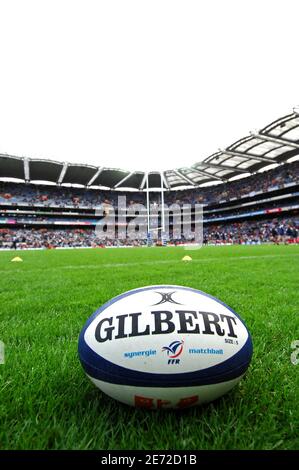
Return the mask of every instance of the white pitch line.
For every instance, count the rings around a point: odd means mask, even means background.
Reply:
[[[70,265],[56,266],[45,268],[39,268],[32,270],[27,270],[19,269],[12,271],[0,270],[0,272],[11,273],[19,272],[26,273],[40,271],[63,270],[100,269],[107,268],[124,267],[124,268],[128,267],[149,265],[170,264],[175,264],[182,263],[182,261],[177,259],[172,260],[164,260],[148,261],[138,262],[116,263],[104,263],[94,264],[74,265]],[[227,261],[231,262],[243,260],[261,259],[274,258],[287,258],[297,256],[299,256],[299,253],[292,253],[294,254],[280,255],[260,255],[244,256],[221,258],[222,257],[215,258],[211,258],[193,259],[190,263],[200,263],[220,262]]]
[[[168,264],[176,264],[182,261],[180,260],[159,260],[155,261],[134,262],[120,263],[105,263],[98,265],[79,265],[81,266],[76,265],[72,266],[73,265],[62,266],[61,269],[74,269],[89,268],[91,267],[96,269],[102,267],[112,268],[115,267],[119,267],[140,266],[145,265]],[[281,255],[264,255],[244,256],[232,258],[225,258],[225,260],[234,261],[245,260],[249,259],[270,258],[277,258],[288,257],[299,256],[299,252],[295,254]],[[200,263],[220,261],[224,262],[224,258],[204,258],[202,259],[193,259],[190,263]]]

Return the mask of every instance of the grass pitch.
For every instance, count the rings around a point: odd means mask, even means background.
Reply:
[[[299,449],[299,366],[291,363],[291,342],[299,339],[299,299],[298,292],[299,270],[299,246],[242,246],[237,247],[206,247],[196,251],[187,252],[180,248],[61,250],[17,252],[24,259],[24,263],[9,263],[15,252],[0,252],[0,338],[5,344],[5,364],[0,364],[0,449],[259,449]],[[253,338],[254,352],[252,363],[244,379],[229,394],[208,405],[183,411],[155,411],[137,410],[118,403],[101,393],[86,377],[77,357],[77,342],[79,333],[87,318],[102,304],[111,298],[127,290],[150,284],[177,284],[197,288],[217,297],[229,305],[245,320]],[[193,261],[186,264],[180,260],[185,254],[192,255]]]

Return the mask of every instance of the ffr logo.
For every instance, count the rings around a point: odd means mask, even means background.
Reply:
[[[168,365],[176,365],[180,363],[180,359],[168,359]]]

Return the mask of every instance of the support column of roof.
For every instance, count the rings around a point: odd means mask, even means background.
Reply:
[[[25,182],[29,183],[30,181],[30,174],[29,163],[29,159],[25,157],[24,160],[24,172]]]
[[[63,167],[59,176],[57,183],[59,185],[61,185],[63,181],[66,171],[67,171],[68,163],[65,163],[64,162]]]
[[[163,182],[163,183],[168,190],[170,189],[170,187],[167,181],[167,178],[164,172],[165,171],[161,171],[161,178]]]
[[[115,185],[114,185],[113,189],[116,189],[118,187],[131,177],[135,172],[131,172],[123,178]]]
[[[94,175],[87,184],[87,187],[91,186],[92,184],[97,178],[103,170],[103,167],[100,167],[96,172]]]
[[[139,189],[140,190],[144,189],[145,184],[148,172],[144,172],[144,175],[141,183]]]

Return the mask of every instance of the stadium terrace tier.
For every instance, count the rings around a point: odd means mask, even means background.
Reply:
[[[230,146],[187,168],[157,172],[128,171],[106,168],[0,155],[0,248],[40,248],[159,245],[197,243],[199,239],[205,244],[243,244],[273,242],[298,242],[299,148],[299,113],[296,109],[292,114],[282,117],[256,133],[239,140]],[[194,236],[199,224],[201,228],[201,238]]]
[[[5,182],[0,182],[0,248],[40,248],[119,246],[142,246],[148,244],[148,232],[146,202],[145,192],[118,192],[114,191]],[[203,244],[243,244],[273,242],[296,242],[298,237],[299,162],[295,161],[241,180],[225,183],[218,186],[179,191],[164,191],[164,204],[169,224],[162,234],[161,225],[161,193],[151,192],[151,221],[153,244],[183,244],[192,242],[192,235],[198,208],[203,206]],[[186,207],[190,208],[190,223],[179,220],[179,225],[173,214],[176,207],[179,212]],[[134,230],[129,231],[135,221]],[[108,228],[110,222],[113,232]]]

